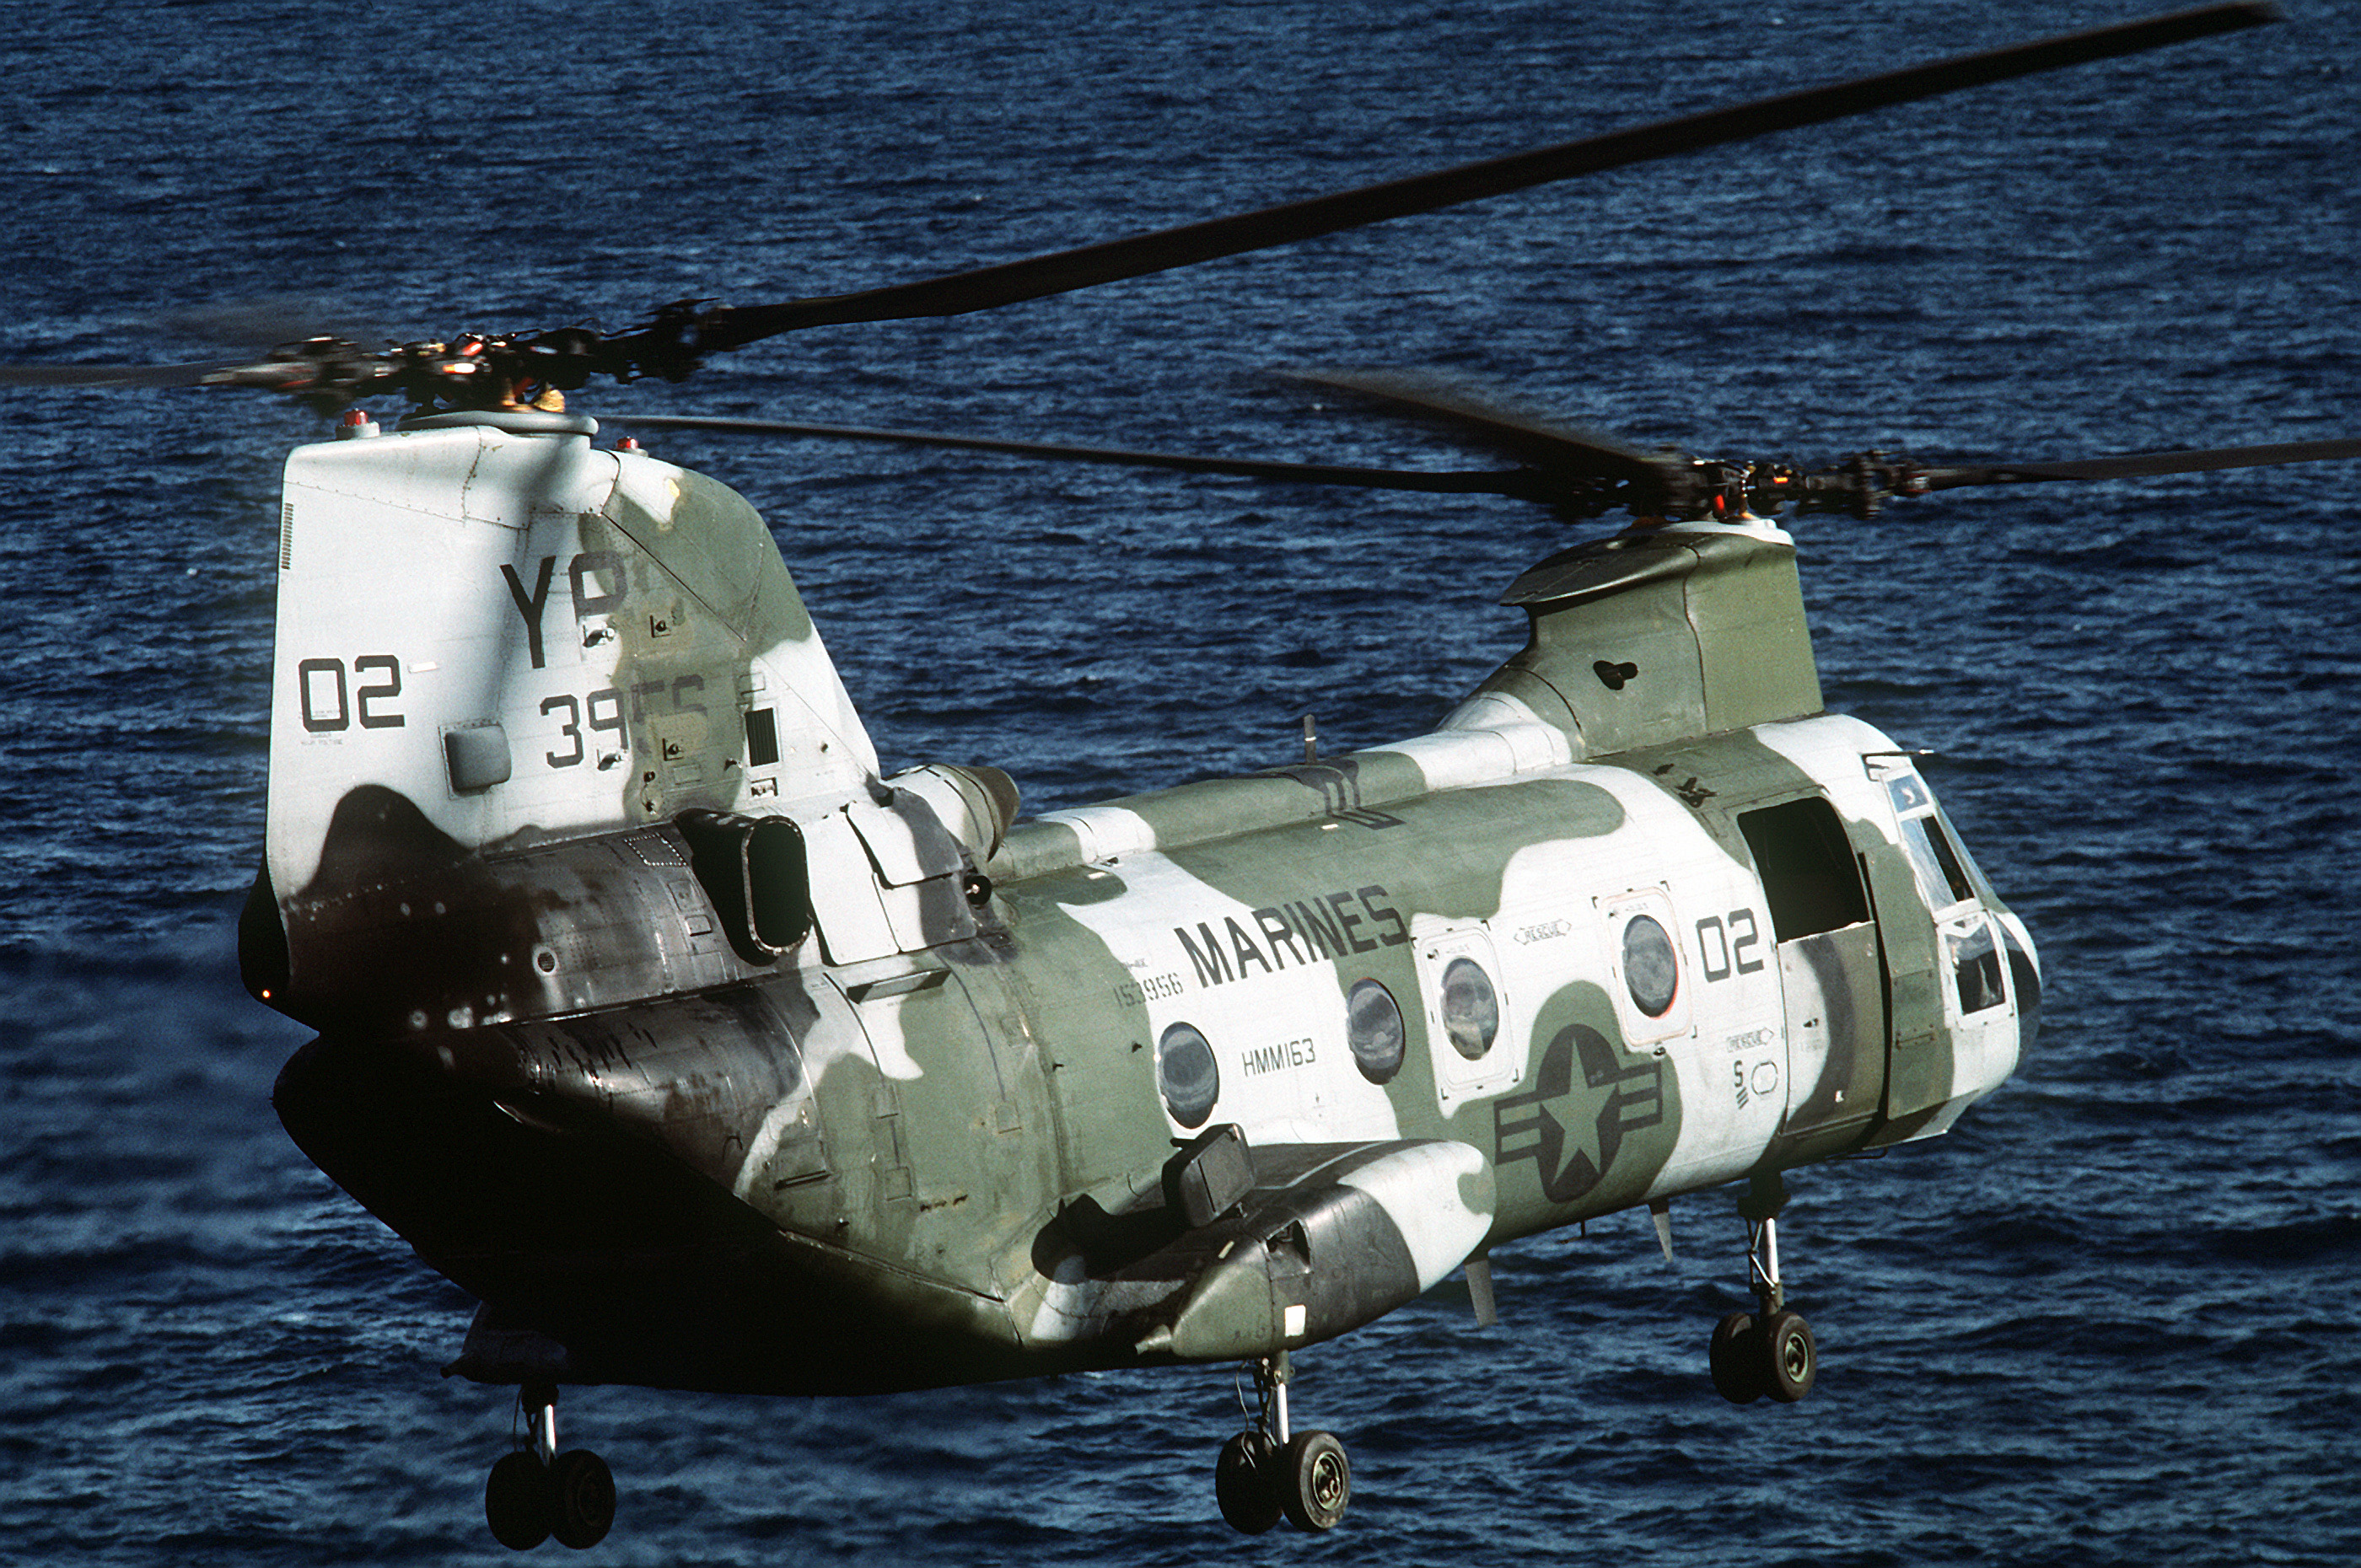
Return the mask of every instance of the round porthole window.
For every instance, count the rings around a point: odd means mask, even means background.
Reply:
[[[1453,959],[1444,970],[1442,982],[1442,1016],[1448,1039],[1462,1057],[1471,1060],[1479,1059],[1490,1050],[1499,1032],[1499,1014],[1497,993],[1488,975],[1475,960],[1463,957]]]
[[[1219,1069],[1214,1053],[1202,1033],[1185,1022],[1168,1026],[1160,1037],[1158,1049],[1159,1087],[1171,1117],[1184,1128],[1195,1129],[1206,1123],[1220,1094]]]
[[[1622,950],[1624,978],[1632,1001],[1647,1016],[1661,1017],[1672,1008],[1678,984],[1678,965],[1676,952],[1664,927],[1648,915],[1631,916],[1624,929]]]
[[[1404,1057],[1405,1027],[1398,1004],[1386,987],[1377,980],[1366,978],[1355,982],[1348,994],[1348,1043],[1359,1071],[1370,1083],[1383,1085],[1396,1076]]]

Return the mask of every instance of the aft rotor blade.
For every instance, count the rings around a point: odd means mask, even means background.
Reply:
[[[713,309],[698,318],[692,345],[702,352],[728,349],[782,333],[830,324],[965,313],[1246,253],[1565,180],[1823,122],[1999,81],[2212,36],[2272,20],[2276,14],[2265,4],[2218,5],[1923,64],[1312,199],[912,283],[759,306]]]
[[[1919,477],[1927,489],[2002,484],[2111,479],[2345,459],[2361,456],[2361,437],[2326,441],[2133,455],[2064,462],[1980,466],[1946,466],[1925,469]]]
[[[1445,494],[1496,494],[1537,500],[1548,499],[1542,477],[1524,470],[1402,470],[1219,457],[909,431],[744,418],[601,413],[600,424],[886,444],[975,451],[1038,460],[1071,461],[1233,476],[1268,480]]]

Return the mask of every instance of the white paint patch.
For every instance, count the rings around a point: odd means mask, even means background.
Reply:
[[[1127,808],[1100,806],[1044,814],[1039,822],[1061,824],[1074,832],[1080,840],[1082,861],[1086,863],[1109,861],[1125,855],[1152,850],[1156,846],[1155,833],[1145,818]]]
[[[1441,1281],[1479,1246],[1488,1232],[1498,1202],[1490,1164],[1479,1151],[1465,1143],[1426,1141],[1381,1157],[1340,1178],[1339,1185],[1354,1188],[1375,1200],[1392,1220],[1411,1251],[1422,1292]]]
[[[896,1081],[914,1081],[923,1077],[923,1070],[911,1055],[902,1016],[904,1005],[911,993],[904,993],[862,1003],[857,1013],[882,1077]]]
[[[753,1183],[769,1164],[788,1129],[796,1123],[809,1098],[807,1090],[801,1089],[774,1105],[766,1115],[732,1184],[732,1193],[742,1201],[749,1198]]]
[[[1095,1335],[1117,1314],[1154,1307],[1169,1299],[1179,1288],[1171,1281],[1101,1281],[1089,1278],[1083,1259],[1071,1255],[1057,1262],[1054,1276],[1042,1281],[1039,1299],[1024,1322],[1023,1338],[1029,1343],[1067,1343]],[[1021,1305],[1012,1301],[1011,1306],[1021,1313]]]
[[[747,1198],[756,1179],[768,1167],[789,1129],[814,1102],[817,1086],[835,1063],[849,1058],[860,1065],[872,1066],[884,1057],[862,1025],[870,1021],[855,1014],[851,1005],[830,983],[807,969],[804,981],[819,1014],[797,1041],[801,1075],[799,1082],[766,1113],[731,1188],[741,1200]],[[896,1018],[881,1007],[888,1022],[875,1033],[890,1037],[897,1058],[907,1068],[906,1078],[917,1077],[917,1066],[909,1061]]]
[[[1898,754],[1900,750],[1891,739],[1866,723],[1848,716],[1832,714],[1757,726],[1749,732],[1766,748],[1789,760],[1824,787],[1839,811],[1850,818],[1872,820],[1891,839],[1892,809],[1882,784],[1871,778],[1861,760],[1868,756]]]

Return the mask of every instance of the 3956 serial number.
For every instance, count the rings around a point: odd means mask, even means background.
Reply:
[[[1116,984],[1113,989],[1115,999],[1125,1006],[1144,1006],[1148,1001],[1176,999],[1183,993],[1184,986],[1177,971],[1140,977]]]

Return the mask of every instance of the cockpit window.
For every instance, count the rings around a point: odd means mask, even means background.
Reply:
[[[1930,791],[1915,772],[1905,771],[1887,776],[1883,781],[1899,820],[1903,841],[1930,908],[1942,909],[1976,897],[1994,903],[1990,887]]]
[[[1962,1014],[1971,1014],[2004,1004],[2006,997],[2003,988],[2001,959],[1987,918],[1978,916],[1970,929],[1946,937]]]
[[[1905,847],[1908,851],[1929,906],[1941,909],[1971,898],[1974,888],[1947,831],[1935,814],[1902,817],[1900,824]]]

